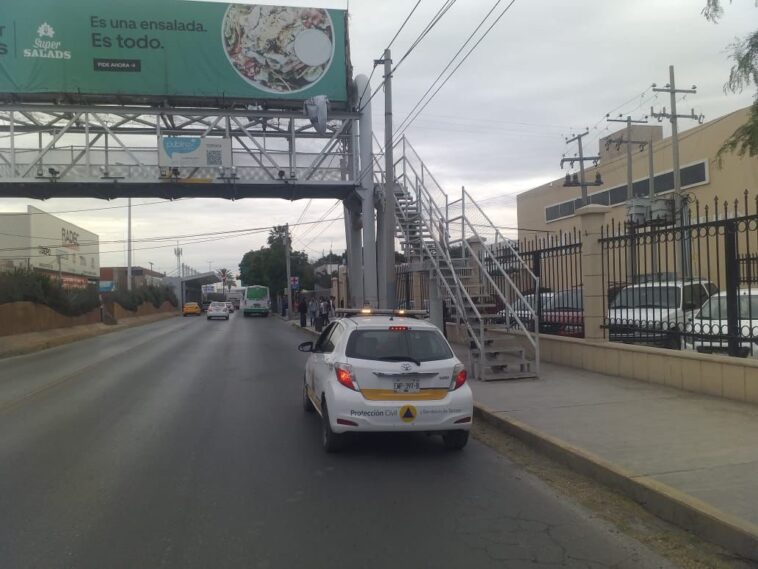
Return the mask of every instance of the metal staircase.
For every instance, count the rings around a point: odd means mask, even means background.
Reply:
[[[429,286],[437,286],[441,295],[450,308],[450,319],[457,323],[469,343],[469,366],[476,378],[485,381],[537,377],[539,370],[539,340],[536,307],[531,306],[512,278],[515,273],[519,273],[519,282],[528,282],[531,293],[539,290],[539,280],[521,258],[510,240],[505,238],[484,212],[464,189],[459,200],[451,201],[404,136],[395,147],[395,176],[397,183],[393,193],[397,222],[397,237],[413,270],[428,271],[432,277]],[[507,268],[503,262],[502,251],[507,251]],[[518,301],[520,310],[515,311],[512,306]],[[532,325],[526,327],[524,319]]]

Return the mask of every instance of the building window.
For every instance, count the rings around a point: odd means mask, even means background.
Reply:
[[[680,169],[681,185],[683,189],[703,184],[708,182],[707,169],[707,161],[702,161]],[[589,195],[590,204],[615,205],[626,202],[627,186],[625,184]],[[547,222],[574,215],[574,210],[580,207],[580,200],[573,200],[545,207],[545,217]],[[673,190],[674,184],[672,171],[654,175],[654,190],[656,194]],[[647,197],[649,193],[649,178],[645,178],[633,182],[633,192],[636,197]]]

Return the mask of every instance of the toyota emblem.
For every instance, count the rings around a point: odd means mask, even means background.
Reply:
[[[409,363],[402,363],[401,365],[401,369],[406,372],[411,370],[412,368],[411,364]]]

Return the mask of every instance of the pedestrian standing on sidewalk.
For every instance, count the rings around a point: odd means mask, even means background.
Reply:
[[[322,323],[325,327],[329,322],[329,305],[327,299],[321,296],[320,308],[320,312],[322,320]]]
[[[310,320],[310,325],[315,328],[319,310],[318,303],[314,297],[310,297],[308,304],[308,309]]]
[[[301,298],[298,304],[298,310],[300,317],[300,323],[301,327],[305,327],[306,323],[308,307],[304,297]]]

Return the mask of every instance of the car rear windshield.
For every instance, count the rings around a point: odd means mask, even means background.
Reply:
[[[349,338],[346,350],[347,357],[366,360],[389,361],[401,361],[405,360],[423,362],[451,359],[453,355],[443,336],[435,330],[413,330],[367,329],[354,331]]]

